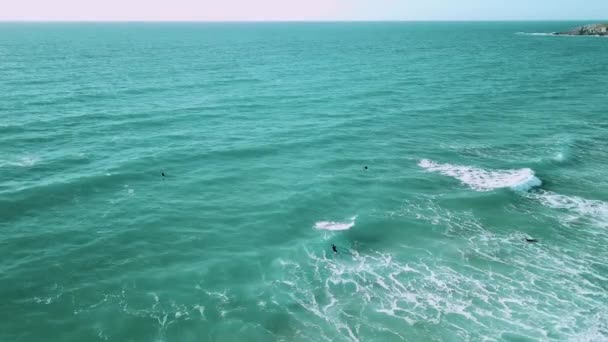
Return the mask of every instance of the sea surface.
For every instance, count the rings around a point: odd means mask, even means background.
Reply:
[[[1,23],[0,31],[0,341],[608,341],[608,39],[595,37],[551,37],[537,33],[562,31],[583,23],[568,22],[422,23]]]

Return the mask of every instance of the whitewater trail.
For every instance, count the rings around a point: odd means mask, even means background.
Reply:
[[[569,196],[560,194],[550,191],[539,191],[534,193],[530,193],[528,196],[538,201],[546,207],[554,209],[564,210],[572,214],[571,219],[582,218],[588,218],[596,225],[604,228],[608,227],[608,203],[600,200],[588,199],[576,196]]]

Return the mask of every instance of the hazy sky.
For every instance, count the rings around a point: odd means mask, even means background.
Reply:
[[[223,21],[266,20],[529,20],[608,19],[608,0],[432,0],[24,0],[0,0],[0,20],[204,20]]]

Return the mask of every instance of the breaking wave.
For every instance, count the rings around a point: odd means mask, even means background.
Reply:
[[[338,231],[347,230],[351,228],[355,225],[355,223],[357,216],[352,216],[349,221],[344,222],[326,221],[320,221],[315,223],[314,228],[316,229],[323,230]]]
[[[534,171],[528,168],[513,170],[486,170],[470,166],[447,164],[438,163],[427,159],[423,159],[417,164],[421,167],[431,172],[441,173],[440,174],[458,179],[464,184],[477,191],[489,191],[502,188],[509,188],[519,191],[527,191],[542,184],[541,180],[536,177]]]

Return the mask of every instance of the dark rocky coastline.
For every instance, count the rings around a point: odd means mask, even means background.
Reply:
[[[556,32],[553,34],[557,35],[580,36],[608,36],[608,24],[591,24],[593,25],[588,25],[577,27],[569,31],[563,32]]]

